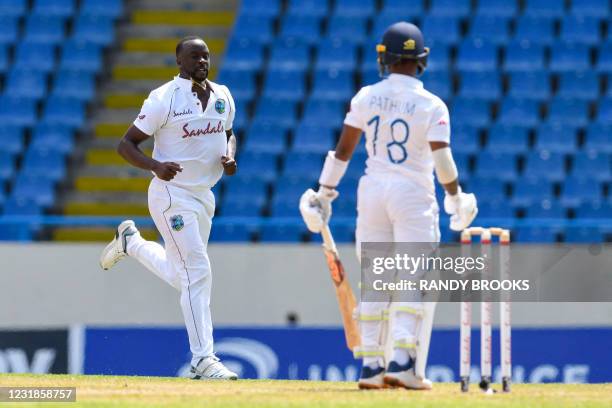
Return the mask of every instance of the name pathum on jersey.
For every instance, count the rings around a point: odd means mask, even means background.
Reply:
[[[373,85],[362,88],[352,100],[350,110],[346,116],[344,124],[363,130],[365,136],[367,155],[366,174],[393,172],[403,174],[426,186],[432,193],[434,189],[433,176],[434,165],[429,142],[443,142],[450,143],[450,122],[448,109],[442,100],[425,89],[421,81],[413,77],[397,74],[390,74],[388,78]]]

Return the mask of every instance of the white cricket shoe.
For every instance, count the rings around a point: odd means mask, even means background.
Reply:
[[[117,228],[114,239],[105,247],[100,256],[100,265],[102,269],[107,270],[113,266],[119,261],[127,255],[127,241],[130,236],[138,233],[138,231],[133,220],[125,220]]]
[[[359,389],[368,390],[386,388],[383,379],[385,372],[384,367],[371,368],[364,365],[362,369],[358,384]]]
[[[406,365],[400,366],[396,361],[391,361],[384,376],[384,383],[391,387],[401,387],[413,390],[432,390],[432,382],[428,379],[421,378],[415,375],[414,368],[414,361],[411,359]]]
[[[192,366],[190,372],[190,378],[196,380],[206,380],[210,379],[229,380],[238,380],[238,375],[225,367],[216,356],[212,355],[201,359],[195,367]]]

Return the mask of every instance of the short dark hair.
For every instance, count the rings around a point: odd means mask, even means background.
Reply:
[[[195,40],[204,40],[200,37],[196,36],[186,36],[179,41],[176,46],[176,54],[177,58],[182,49],[183,45],[187,42]]]

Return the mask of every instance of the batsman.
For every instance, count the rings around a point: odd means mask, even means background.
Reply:
[[[350,159],[364,132],[367,155],[365,174],[360,178],[357,195],[356,250],[359,259],[361,242],[403,242],[436,243],[440,242],[439,223],[439,209],[435,198],[434,169],[438,181],[445,189],[444,209],[450,216],[450,229],[460,231],[470,225],[478,211],[475,196],[461,191],[458,181],[458,173],[450,147],[450,122],[448,108],[440,98],[426,90],[418,78],[426,68],[429,52],[418,26],[405,22],[398,22],[387,29],[377,47],[378,61],[382,80],[373,85],[363,87],[352,99],[336,149],[327,154],[320,177],[318,191],[307,190],[301,198],[300,209],[307,227],[314,233],[325,232],[332,213],[331,203],[338,197],[337,187],[346,171]],[[435,306],[433,302],[420,301],[410,302],[361,302],[355,314],[359,328],[359,346],[353,348],[355,357],[364,359],[358,386],[362,389],[377,389],[390,386],[411,389],[431,389],[432,384],[424,375]],[[389,333],[393,351],[385,355],[385,332]],[[390,309],[394,314],[387,321]],[[393,327],[386,327],[389,320]]]

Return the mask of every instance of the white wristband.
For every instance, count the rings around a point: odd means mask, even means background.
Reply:
[[[457,179],[458,177],[458,173],[456,165],[454,161],[450,147],[449,146],[436,150],[432,152],[434,164],[435,169],[438,181],[442,184],[447,184]]]
[[[325,161],[319,180],[319,184],[330,187],[335,188],[339,183],[346,171],[349,162],[336,159],[335,155],[335,151],[329,151],[326,157]]]

